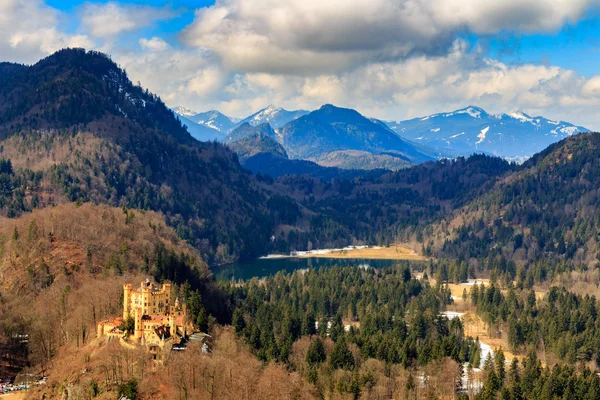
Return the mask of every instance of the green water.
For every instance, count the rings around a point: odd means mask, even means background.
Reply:
[[[367,265],[374,268],[383,268],[406,262],[397,260],[349,259],[327,258],[276,258],[271,259],[260,259],[248,262],[232,264],[217,268],[213,270],[216,280],[227,280],[236,279],[248,280],[255,277],[259,278],[274,275],[279,271],[291,272],[298,269],[330,267],[335,265],[342,266],[352,266]]]

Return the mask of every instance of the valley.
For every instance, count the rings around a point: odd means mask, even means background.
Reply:
[[[0,377],[21,383],[30,375],[49,375],[47,382],[19,394],[26,398],[137,399],[295,398],[350,399],[412,398],[508,399],[595,398],[600,382],[600,329],[598,293],[600,251],[598,205],[600,135],[575,125],[519,114],[490,115],[475,106],[393,125],[367,118],[356,111],[327,104],[313,111],[293,111],[272,107],[235,121],[216,111],[198,113],[178,107],[179,117],[156,95],[131,82],[123,69],[101,52],[65,48],[31,65],[0,63],[0,247]],[[517,128],[517,123],[534,126],[536,154],[496,154],[491,147],[473,155],[471,143],[496,145],[499,126]],[[437,125],[449,118],[464,127],[464,136]],[[438,133],[465,141],[462,148],[444,146]],[[200,126],[215,137],[199,141],[190,123]],[[423,123],[431,124],[429,136],[415,137]],[[522,165],[505,160],[526,157]],[[549,137],[548,124],[559,130]]]

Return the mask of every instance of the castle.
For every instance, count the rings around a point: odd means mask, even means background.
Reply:
[[[193,331],[193,325],[187,321],[187,312],[185,304],[180,304],[179,300],[172,301],[171,292],[171,284],[165,283],[160,286],[154,284],[148,280],[142,282],[139,288],[135,288],[130,284],[124,284],[123,316],[110,320],[101,321],[98,325],[98,337],[118,337],[147,347],[154,359],[158,361],[162,360],[164,351],[169,351],[175,346],[182,343]],[[131,316],[134,321],[133,331],[126,336],[123,330],[124,324]]]

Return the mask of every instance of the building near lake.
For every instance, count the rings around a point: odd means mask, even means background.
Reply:
[[[130,284],[124,284],[123,288],[124,294],[123,315],[112,320],[100,321],[97,329],[98,337],[117,337],[133,343],[145,346],[153,356],[153,360],[162,361],[165,351],[169,351],[175,346],[181,345],[193,331],[193,326],[188,320],[186,305],[180,302],[177,298],[173,301],[172,296],[172,288],[170,283],[165,283],[158,285],[147,280],[141,283],[139,287],[135,288]],[[134,320],[132,332],[124,332],[125,322],[131,318]]]

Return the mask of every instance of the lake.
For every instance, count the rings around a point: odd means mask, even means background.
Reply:
[[[274,275],[279,271],[291,272],[300,269],[330,267],[335,265],[342,266],[350,266],[367,265],[376,268],[383,268],[392,266],[401,263],[408,262],[403,260],[367,259],[331,258],[289,258],[279,258],[259,259],[247,262],[231,264],[216,268],[213,271],[214,275],[217,280],[227,280],[236,279],[248,280],[255,277],[259,278]],[[412,260],[411,264],[417,263]]]

